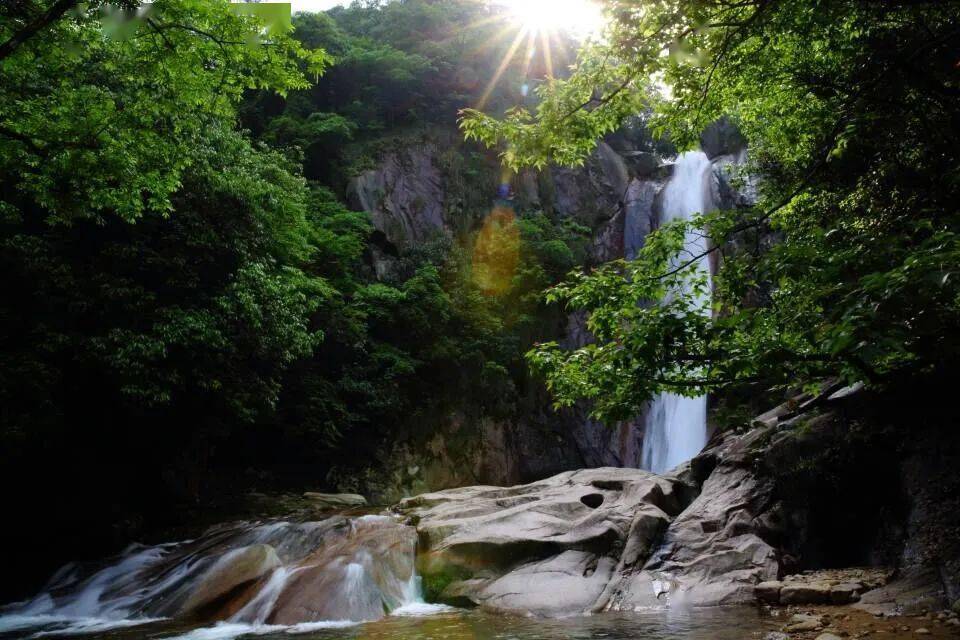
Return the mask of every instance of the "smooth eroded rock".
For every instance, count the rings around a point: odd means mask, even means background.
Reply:
[[[365,516],[352,520],[335,535],[328,536],[321,545],[294,567],[287,569],[287,575],[268,619],[268,623],[285,625],[326,620],[376,620],[400,605],[407,599],[413,575],[417,537],[414,529],[385,516]]]
[[[519,613],[534,612],[540,615],[559,616],[581,611],[593,603],[600,596],[608,581],[614,568],[614,559],[582,551],[568,550],[550,558],[520,566],[500,578],[482,584],[473,595],[473,599],[488,609]]]
[[[768,502],[769,486],[759,481],[739,463],[737,456],[728,455],[726,460],[710,473],[698,497],[671,524],[660,545],[643,566],[620,576],[607,605],[608,609],[623,610],[667,605],[706,606],[749,603],[755,600],[755,585],[760,582],[775,580],[779,571],[775,549],[759,536],[757,516]]]
[[[273,547],[262,544],[256,544],[228,552],[216,561],[201,578],[180,608],[180,615],[190,616],[223,599],[246,584],[252,583],[262,578],[282,564]]]
[[[564,473],[536,483],[511,487],[469,487],[422,495],[402,501],[396,508],[416,522],[421,544],[419,566],[428,594],[455,601],[466,600],[490,609],[546,615],[573,614],[592,610],[603,596],[613,574],[644,562],[671,520],[683,507],[679,481],[634,469],[601,468]]]

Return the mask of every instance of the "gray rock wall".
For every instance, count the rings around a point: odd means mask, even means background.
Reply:
[[[588,406],[579,406],[555,414],[541,391],[536,414],[509,421],[482,421],[471,426],[476,436],[467,447],[455,416],[426,447],[402,442],[384,456],[389,479],[381,497],[480,482],[511,483],[544,477],[567,469],[604,466],[640,467],[643,437],[643,416],[609,428],[590,418]],[[540,172],[525,170],[512,179],[513,199],[518,210],[546,210],[562,217],[570,217],[593,230],[590,260],[594,265],[636,255],[648,234],[659,226],[660,195],[670,178],[672,165],[649,141],[639,121],[601,143],[581,168],[551,167]],[[418,141],[383,154],[378,167],[356,177],[347,188],[351,206],[369,212],[372,222],[387,243],[402,251],[439,237],[455,238],[469,212],[459,211],[465,175],[451,174],[449,155],[456,151],[450,137],[439,136],[437,143]],[[738,168],[746,159],[745,151],[729,144],[721,148],[727,154],[714,156],[713,201],[723,208],[747,206],[755,199],[755,184],[739,179]],[[573,348],[590,341],[583,317],[574,315],[569,319],[565,344]],[[472,175],[478,190],[488,190],[491,205],[501,170],[491,158],[482,176]],[[392,257],[379,246],[372,253],[376,273],[382,278],[390,274]]]
[[[425,242],[439,235],[450,235],[445,214],[446,189],[441,172],[436,163],[438,148],[430,144],[422,144],[389,152],[382,157],[378,168],[366,171],[352,180],[347,191],[348,202],[356,210],[369,212],[374,227],[399,249]]]

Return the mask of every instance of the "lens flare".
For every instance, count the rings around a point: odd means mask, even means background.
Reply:
[[[505,203],[499,203],[486,218],[476,237],[473,249],[472,274],[475,283],[486,295],[499,295],[507,292],[512,287],[519,261],[520,237],[513,208]]]

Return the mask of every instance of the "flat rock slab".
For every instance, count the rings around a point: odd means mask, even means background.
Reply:
[[[340,508],[359,507],[367,505],[367,501],[364,496],[357,494],[330,494],[310,492],[307,492],[302,495],[316,505],[329,508]]]
[[[810,583],[806,584],[786,583],[782,588],[780,592],[780,604],[827,604],[831,602],[831,588],[829,584],[823,583]]]

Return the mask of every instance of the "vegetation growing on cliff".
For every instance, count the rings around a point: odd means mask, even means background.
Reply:
[[[636,262],[615,263],[552,290],[551,299],[588,312],[598,343],[570,352],[548,343],[530,353],[531,364],[545,375],[560,404],[591,398],[599,416],[612,420],[636,414],[650,397],[663,390],[696,395],[719,388],[753,383],[792,385],[834,374],[880,386],[900,377],[954,372],[959,354],[955,335],[960,327],[960,283],[955,272],[960,249],[960,100],[960,63],[957,56],[960,3],[952,1],[878,2],[870,0],[712,2],[616,0],[604,3],[611,21],[607,42],[585,51],[572,78],[544,85],[536,110],[516,109],[500,119],[467,110],[462,125],[468,136],[502,149],[505,161],[514,165],[540,164],[552,157],[569,163],[581,160],[599,136],[614,129],[639,101],[653,108],[655,127],[681,146],[692,147],[707,124],[728,115],[750,141],[751,172],[763,176],[760,202],[751,212],[711,213],[693,224],[709,232],[722,265],[715,280],[714,317],[704,319],[693,296],[672,296],[668,305],[650,305],[695,268],[696,260],[675,259],[682,247],[683,231],[674,225],[651,236]]]

